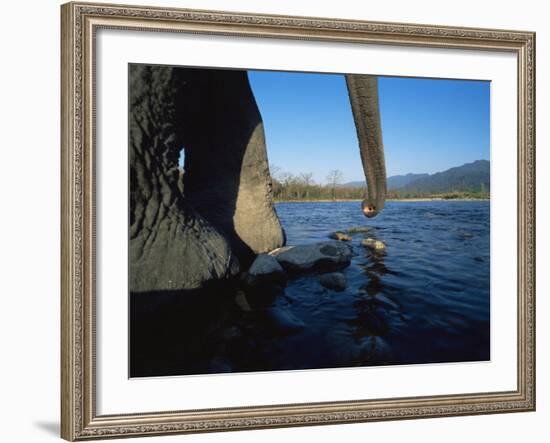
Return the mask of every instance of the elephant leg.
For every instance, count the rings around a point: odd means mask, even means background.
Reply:
[[[378,95],[378,81],[376,76],[348,74],[346,78],[347,87],[358,138],[361,157],[367,183],[367,196],[362,205],[363,213],[368,217],[376,216],[384,207],[387,191],[386,171]]]
[[[131,292],[199,289],[209,282],[222,280],[238,272],[238,263],[226,239],[206,220],[193,210],[185,200],[178,186],[179,171],[177,161],[185,127],[180,126],[181,119],[185,119],[184,109],[178,104],[184,87],[172,68],[150,67],[132,64],[129,71],[130,81],[130,124],[129,139],[130,161],[130,221],[129,252],[130,268],[129,283]]]
[[[184,191],[186,199],[196,211],[226,236],[233,250],[243,264],[249,263],[257,253],[267,252],[283,245],[285,240],[283,231],[273,206],[272,195],[272,183],[268,165],[263,123],[245,71],[227,70],[198,70],[193,77],[200,95],[200,103],[194,109],[194,121],[200,122],[193,132],[193,137],[186,146],[185,157]]]

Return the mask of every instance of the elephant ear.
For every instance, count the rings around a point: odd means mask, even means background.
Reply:
[[[345,77],[357,134],[363,168],[367,184],[367,198],[364,205],[374,205],[375,215],[383,209],[387,192],[387,182],[379,103],[378,90],[378,80],[376,76],[349,74]]]

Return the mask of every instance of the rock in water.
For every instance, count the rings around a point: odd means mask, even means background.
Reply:
[[[337,231],[332,233],[329,235],[329,238],[336,240],[343,241],[351,241],[352,239],[349,235],[341,231]]]
[[[285,270],[292,272],[325,271],[336,270],[349,266],[351,259],[351,250],[348,245],[339,241],[328,241],[309,245],[299,245],[278,254],[276,258]]]
[[[274,256],[275,257],[280,254],[293,248],[293,246],[282,246],[284,247],[280,247],[273,250],[268,253],[270,256]]]
[[[347,281],[345,275],[340,272],[335,272],[333,273],[323,274],[319,276],[319,281],[322,286],[328,289],[334,290],[340,292],[346,289],[347,285]]]
[[[275,257],[267,254],[261,254],[256,257],[246,276],[245,283],[249,286],[256,286],[266,284],[284,284],[287,279],[286,273]]]
[[[372,238],[367,238],[361,241],[362,245],[363,245],[373,250],[380,251],[381,251],[386,249],[386,245],[382,242],[378,240],[376,240]]]

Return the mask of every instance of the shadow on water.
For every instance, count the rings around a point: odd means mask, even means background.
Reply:
[[[232,299],[225,294],[227,290],[233,291],[232,287],[213,286],[200,291],[171,291],[136,293],[130,294],[130,377],[136,377],[210,372],[206,365],[210,355],[220,353],[224,342],[219,340],[219,336],[231,315],[233,307]]]
[[[259,287],[245,291],[239,288],[238,281],[195,291],[167,291],[130,294],[130,377],[181,375],[265,370],[267,363],[264,357],[264,344],[275,337],[287,335],[301,329],[302,324],[284,309],[284,288],[278,285]]]

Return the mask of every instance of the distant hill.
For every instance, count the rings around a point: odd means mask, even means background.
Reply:
[[[472,191],[475,192],[481,191],[490,192],[490,162],[486,160],[478,160],[471,163],[449,169],[445,171],[419,178],[400,188],[399,191],[404,192],[427,193],[439,193]]]
[[[426,173],[422,174],[418,174],[410,173],[405,175],[398,175],[392,176],[387,179],[387,184],[388,190],[392,190],[401,188],[408,185],[418,179],[427,177],[430,175]]]
[[[364,181],[354,181],[345,183],[341,184],[336,185],[339,187],[357,188],[366,187],[366,182]]]
[[[411,173],[404,175],[397,175],[387,178],[388,190],[397,190],[405,192],[424,193],[443,193],[457,191],[461,192],[466,191],[490,191],[490,162],[486,160],[479,160],[469,163],[440,172],[432,174],[417,174]],[[365,181],[354,181],[339,185],[342,187],[366,187]]]
[[[412,182],[417,179],[429,176],[429,174],[418,174],[410,173],[405,175],[398,175],[392,176],[387,179],[388,190],[398,189]],[[340,185],[343,187],[366,187],[365,181],[354,181]]]

